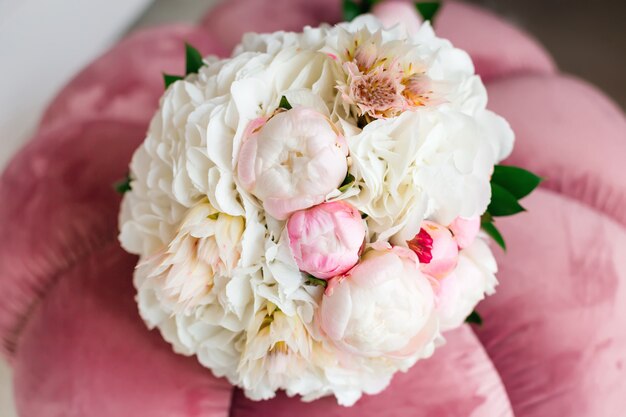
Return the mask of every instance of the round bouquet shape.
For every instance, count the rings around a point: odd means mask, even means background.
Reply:
[[[399,26],[387,30],[374,16],[364,15],[349,23],[305,29],[302,33],[247,34],[230,58],[205,57],[188,76],[170,82],[143,142],[131,161],[129,186],[120,213],[120,241],[126,250],[140,257],[134,277],[140,314],[150,328],[157,328],[178,354],[195,355],[202,365],[244,390],[249,399],[269,399],[279,390],[310,400],[333,394],[341,405],[353,405],[362,395],[382,392],[395,374],[432,355],[444,340],[445,331],[462,325],[479,301],[495,290],[497,266],[479,226],[496,236],[488,209],[492,198],[494,166],[511,152],[514,136],[505,120],[486,109],[487,95],[468,55],[435,35],[428,21],[410,32]]]

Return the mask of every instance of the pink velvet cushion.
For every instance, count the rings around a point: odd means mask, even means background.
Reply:
[[[267,33],[281,30],[288,31],[300,31],[306,25],[318,25],[323,22],[328,23],[337,23],[341,17],[341,2],[337,0],[246,0],[228,0],[220,3],[205,16],[201,25],[211,32],[216,34],[223,43],[224,47],[230,50],[240,42],[245,32]]]
[[[555,65],[552,59],[542,46],[535,41],[531,36],[483,9],[467,4],[455,2],[447,2],[437,17],[435,28],[438,35],[450,39],[454,45],[467,51],[473,59],[477,72],[486,81],[502,77],[509,77],[514,74],[523,74],[536,73],[541,74],[554,73]]]
[[[585,84],[553,75],[554,65],[542,48],[520,31],[477,9],[452,2],[444,7],[437,24],[439,32],[470,52],[483,78],[497,80],[488,85],[492,108],[508,117],[518,132],[517,149],[511,160],[548,176],[547,187],[562,194],[543,191],[527,202],[531,212],[502,222],[511,250],[500,258],[500,292],[480,306],[487,324],[477,332],[481,343],[466,326],[448,335],[449,344],[406,374],[398,375],[389,390],[378,396],[367,397],[350,410],[338,407],[330,398],[307,404],[281,396],[265,403],[251,402],[200,366],[193,359],[175,355],[157,333],[146,330],[135,310],[131,280],[134,259],[117,248],[115,225],[119,201],[110,184],[124,175],[132,150],[142,141],[145,127],[162,91],[160,72],[183,72],[183,39],[195,44],[205,53],[224,54],[245,30],[293,29],[339,18],[339,0],[230,0],[204,18],[204,29],[179,27],[158,28],[132,35],[82,72],[53,102],[36,137],[0,178],[0,226],[4,232],[0,247],[0,331],[4,352],[14,363],[18,410],[22,416],[216,416],[347,415],[512,416],[509,398],[518,417],[552,415],[617,416],[626,406],[619,393],[626,391],[624,318],[626,298],[622,268],[626,244],[620,207],[626,183],[617,170],[624,144],[624,116],[611,102]],[[589,158],[590,141],[599,144]]]
[[[117,229],[116,214],[119,208],[120,199],[111,186],[127,169],[128,160],[144,136],[144,127],[136,123],[112,118],[81,124],[67,123],[41,132],[11,162],[0,179],[0,222],[3,237],[0,241],[0,336],[4,353],[10,355],[15,352],[22,329],[39,300],[48,295],[48,290],[61,280],[66,271],[105,245],[116,241]]]
[[[14,360],[16,403],[21,417],[197,417],[228,417],[232,388],[225,380],[214,378],[193,359],[175,355],[157,332],[148,332],[138,315],[133,297],[132,274],[136,259],[126,254],[114,240],[94,251],[63,272],[58,281],[47,293],[22,330],[19,347]]]
[[[626,155],[626,122],[623,112],[595,88],[569,77],[528,75],[504,79],[488,84],[491,107],[509,120],[517,135],[516,149],[507,163],[524,165],[546,178],[544,187],[556,192],[540,191],[523,203],[529,207],[528,213],[498,222],[508,241],[509,252],[499,257],[501,284],[495,297],[490,297],[480,305],[479,311],[488,318],[478,334],[504,381],[516,415],[537,417],[549,415],[578,416],[618,416],[626,407],[626,326],[626,218],[623,206],[626,199],[626,176],[620,174]]]
[[[501,284],[496,295],[483,302],[479,309],[486,319],[484,327],[478,329],[478,335],[501,375],[514,408],[515,415],[521,417],[565,416],[572,417],[622,416],[626,407],[626,333],[624,326],[626,315],[626,229],[608,216],[581,203],[553,192],[540,190],[525,202],[530,212],[500,222],[502,231],[506,233],[509,250],[506,255],[499,256]]]
[[[49,106],[40,124],[42,129],[58,124],[65,124],[71,121],[106,116],[147,123],[157,107],[159,99],[163,92],[163,73],[183,75],[185,70],[185,59],[184,42],[190,43],[204,54],[227,55],[228,50],[224,49],[219,41],[202,28],[178,24],[157,27],[133,33],[77,75],[57,96]]]
[[[502,79],[488,84],[490,106],[509,120],[518,138],[514,153],[508,162],[515,164],[522,164],[546,178],[544,186],[581,201],[605,213],[626,227],[626,183],[624,169],[626,158],[626,120],[622,111],[607,97],[589,84],[571,77],[557,76],[538,76],[527,75]]]

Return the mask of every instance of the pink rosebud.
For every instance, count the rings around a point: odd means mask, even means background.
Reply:
[[[420,271],[418,261],[414,253],[403,247],[392,247],[387,244],[378,244],[366,251],[361,260],[348,274],[329,280],[329,286],[332,290],[326,292],[322,299],[317,318],[320,329],[327,338],[339,349],[350,354],[372,357],[380,357],[401,358],[414,357],[427,350],[438,333],[438,323],[435,308],[435,298],[429,278]]]
[[[457,264],[459,252],[457,243],[449,229],[436,223],[429,221],[424,221],[419,233],[411,240],[407,242],[409,249],[416,253],[419,259],[422,272],[440,280],[453,271]]]
[[[287,228],[291,249],[300,270],[304,271],[320,279],[327,279],[345,273],[357,263],[365,235],[365,226],[357,209],[345,202],[332,202],[321,204],[308,209],[296,212],[288,219]]]
[[[449,227],[455,238],[460,249],[464,249],[472,244],[477,236],[480,229],[480,217],[477,216],[470,218],[457,217],[449,226]]]
[[[319,204],[325,200],[326,195],[340,186],[347,173],[346,149],[344,140],[330,120],[325,116],[311,109],[303,107],[295,107],[290,110],[276,114],[263,124],[263,118],[253,121],[244,138],[239,154],[237,172],[241,185],[259,199],[268,213],[278,220],[286,220],[291,213]]]
[[[412,35],[416,34],[421,26],[422,20],[415,7],[413,2],[399,1],[385,1],[379,3],[373,8],[372,12],[382,23],[384,27],[388,29],[398,25],[402,26],[406,30],[407,34]]]

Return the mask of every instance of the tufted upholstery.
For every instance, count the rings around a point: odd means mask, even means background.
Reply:
[[[391,387],[381,395],[365,398],[350,409],[339,408],[330,398],[308,404],[280,395],[272,401],[254,403],[190,359],[175,355],[157,333],[147,331],[136,312],[131,281],[135,259],[121,250],[116,242],[116,221],[119,199],[110,185],[124,174],[132,152],[139,144],[162,91],[161,72],[182,73],[184,63],[182,43],[186,39],[206,53],[225,55],[246,30],[300,29],[303,25],[339,20],[338,0],[228,0],[208,14],[199,27],[172,26],[155,28],[131,35],[79,74],[53,101],[31,143],[13,160],[0,179],[0,337],[3,353],[14,364],[17,407],[22,417],[94,417],[351,416],[523,417],[556,416],[615,417],[626,408],[626,234],[626,177],[621,173],[626,156],[626,123],[623,113],[597,90],[581,81],[558,74],[549,55],[527,35],[478,8],[455,3],[444,6],[435,29],[471,54],[490,91],[490,107],[509,119],[519,138],[510,162],[528,167],[548,179],[543,188],[526,202],[530,212],[500,222],[510,247],[508,254],[497,253],[501,267],[499,292],[478,307],[487,322],[483,328],[464,327],[446,335],[449,343],[433,357],[394,379]]]

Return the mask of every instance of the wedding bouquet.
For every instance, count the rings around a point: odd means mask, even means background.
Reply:
[[[363,395],[383,391],[396,371],[405,371],[444,342],[443,332],[480,318],[472,311],[479,301],[495,290],[497,265],[486,241],[488,234],[504,245],[492,218],[522,211],[517,201],[537,186],[538,178],[518,168],[495,166],[511,152],[514,136],[506,121],[486,108],[488,95],[467,54],[435,35],[428,21],[412,32],[401,26],[386,29],[373,15],[363,15],[349,23],[305,29],[302,33],[247,34],[230,58],[202,57],[189,45],[186,77],[165,76],[168,86],[142,146],[134,154],[120,216],[120,240],[125,250],[140,256],[134,277],[140,314],[150,328],[157,328],[178,354],[195,355],[201,364],[243,389],[250,399],[268,399],[280,389],[308,400],[334,394],[341,405],[351,405]]]

